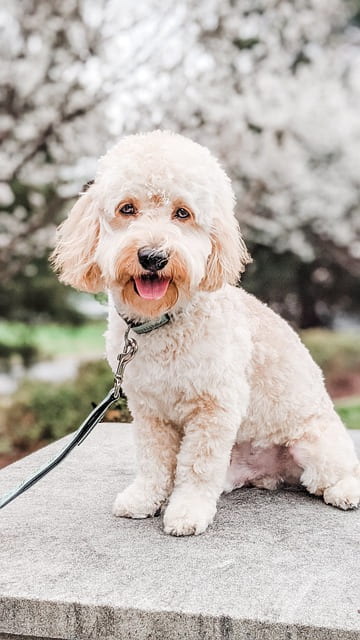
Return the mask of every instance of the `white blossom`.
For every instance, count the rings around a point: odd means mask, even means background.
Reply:
[[[140,0],[136,2],[111,0],[63,0],[55,5],[44,0],[4,3],[0,10],[1,91],[9,112],[0,118],[2,141],[0,153],[1,178],[0,199],[3,208],[11,204],[1,185],[14,179],[29,185],[35,216],[23,221],[24,230],[12,223],[12,212],[2,224],[2,246],[6,236],[13,251],[14,234],[34,229],[27,237],[29,254],[35,243],[48,243],[48,234],[38,234],[38,227],[53,225],[64,200],[76,195],[83,183],[94,176],[97,158],[122,135],[156,127],[170,128],[190,136],[214,150],[233,179],[238,201],[238,214],[248,237],[280,251],[290,250],[305,260],[313,259],[319,243],[343,251],[350,268],[358,268],[360,233],[360,182],[359,159],[360,137],[360,30],[349,22],[353,5],[337,0],[243,0],[235,3],[230,0]],[[42,193],[46,185],[55,185],[55,193],[47,204],[33,196]]]

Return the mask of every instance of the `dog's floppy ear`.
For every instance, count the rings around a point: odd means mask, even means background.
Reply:
[[[226,283],[233,284],[237,283],[240,274],[245,270],[245,266],[252,261],[240,232],[239,225],[234,215],[230,220],[216,219],[211,235],[211,239],[212,249],[208,259],[207,265],[206,274],[200,284],[201,290],[212,291],[218,289]]]
[[[94,258],[99,236],[99,226],[98,207],[93,196],[91,186],[86,192],[82,194],[73,207],[67,218],[59,227],[57,231],[57,242],[54,250],[50,258],[54,270],[58,272],[61,281],[83,291],[92,292],[98,292],[104,288],[100,269]]]

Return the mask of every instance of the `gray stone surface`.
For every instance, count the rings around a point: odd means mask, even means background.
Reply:
[[[128,638],[165,640],[182,638],[258,640],[336,640],[360,638],[360,512],[342,512],[299,490],[266,491],[245,489],[221,498],[215,522],[202,537],[174,538],[163,534],[160,517],[141,521],[114,518],[110,512],[115,493],[129,483],[133,474],[134,458],[130,425],[100,425],[55,471],[0,512],[0,640],[46,638],[79,640],[102,639],[111,640]],[[0,494],[5,493],[47,460],[62,444],[57,443],[7,468],[0,472]],[[360,432],[353,432],[360,449]]]

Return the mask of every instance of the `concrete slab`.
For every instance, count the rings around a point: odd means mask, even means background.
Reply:
[[[113,518],[111,508],[115,494],[130,481],[134,469],[131,425],[100,425],[57,469],[0,512],[0,640],[21,639],[111,640],[128,638],[170,640],[181,638],[260,640],[360,640],[360,512],[342,512],[299,490],[266,491],[245,489],[221,498],[215,523],[203,536],[173,539],[163,533],[160,518],[137,521]],[[0,472],[0,495],[25,478],[48,459],[64,443],[55,443]],[[360,432],[352,432],[355,438],[360,450]]]

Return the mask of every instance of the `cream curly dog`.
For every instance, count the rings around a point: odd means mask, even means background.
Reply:
[[[234,216],[234,197],[229,179],[208,150],[184,137],[167,132],[155,132],[126,137],[101,159],[95,182],[78,200],[66,221],[61,225],[53,260],[62,281],[78,289],[92,292],[108,289],[110,297],[109,325],[106,337],[108,363],[114,368],[128,322],[142,323],[152,321],[149,332],[137,336],[138,353],[126,370],[124,388],[134,420],[138,458],[138,473],[133,483],[116,497],[113,510],[116,516],[143,518],[154,515],[168,499],[164,514],[164,531],[174,535],[201,534],[214,519],[219,494],[248,485],[273,489],[283,482],[301,482],[311,494],[322,495],[326,503],[345,509],[357,507],[360,499],[360,468],[352,443],[325,390],[321,372],[289,325],[258,300],[234,285],[250,259]]]

